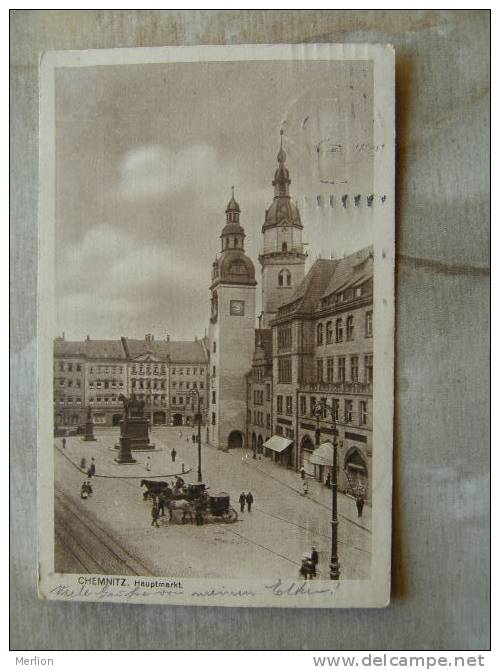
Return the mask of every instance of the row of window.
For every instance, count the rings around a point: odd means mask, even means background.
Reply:
[[[265,366],[258,366],[253,369],[253,380],[257,382],[262,382],[264,379],[266,375],[266,370]]]
[[[113,388],[123,388],[125,384],[121,381],[111,380],[99,380],[95,381],[89,381],[89,388],[93,389],[94,388],[102,388],[106,389]]]
[[[132,374],[166,374],[166,365],[132,365],[131,370]],[[89,374],[106,373],[114,373],[123,374],[123,366],[111,365],[96,365],[89,367]],[[64,362],[58,362],[58,368],[59,372],[82,372],[82,367],[81,363]],[[201,375],[206,374],[203,368],[172,368],[172,374]],[[215,342],[214,344],[214,352],[215,350]]]
[[[338,356],[336,359],[336,367],[334,357],[327,357],[325,370],[325,360],[320,358],[316,359],[316,381],[320,383],[326,381],[327,383],[342,382],[347,381],[346,372],[346,356]],[[359,365],[361,358],[357,355],[349,357],[349,381],[353,382],[357,382],[361,381]],[[362,380],[365,383],[373,383],[373,354],[365,354],[363,360],[364,364],[364,368]]]
[[[123,366],[111,365],[97,365],[88,367],[91,374],[103,373],[107,374],[110,373],[114,373],[123,374]]]
[[[173,396],[171,400],[173,405],[179,404],[180,405],[193,405],[193,406],[197,405],[198,400],[193,398],[188,397],[184,398],[184,396]],[[200,397],[200,408],[203,407],[204,402],[203,397]]]
[[[271,418],[270,414],[266,414],[266,421],[264,425],[264,412],[255,410],[253,412],[253,424],[258,426],[270,428],[271,426]]]
[[[60,387],[64,387],[69,388],[73,387],[73,380],[58,379],[58,384]],[[81,381],[79,380],[75,380],[75,387],[80,389],[81,385]]]
[[[253,395],[253,400],[255,405],[263,405],[264,401],[264,391],[262,390],[254,390]]]
[[[167,388],[167,383],[164,381],[160,381],[162,382],[156,380],[152,381],[148,379],[149,380],[145,380],[139,379],[141,380],[132,379],[131,384],[132,390],[137,388],[142,389],[156,389],[160,388],[163,389]]]
[[[285,396],[285,413],[292,416],[293,410],[293,396]],[[276,408],[278,414],[283,414],[283,403],[284,397],[281,395],[277,395],[276,400]]]
[[[364,295],[370,294],[372,291],[372,280],[369,280],[361,286],[356,287],[353,289],[347,289],[341,292],[332,294],[322,300],[322,306],[336,305],[351,301],[360,298]]]
[[[186,389],[190,389],[192,383],[192,388],[198,388],[198,384],[195,380],[194,382],[186,382],[185,385]],[[178,385],[176,381],[172,382],[172,387],[175,388],[178,386],[179,388],[183,388],[184,384],[184,382],[179,382]],[[199,389],[204,389],[204,382],[200,380],[199,385]]]
[[[343,414],[341,414],[341,404],[340,399],[334,398],[331,403],[327,403],[327,399],[323,397],[318,401],[322,411],[320,417],[322,420],[329,421],[333,418],[336,422],[343,420],[344,423],[355,423],[361,426],[367,425],[368,419],[368,402],[365,400],[358,401],[355,407],[355,401],[345,398],[343,406]],[[307,400],[306,396],[300,396],[299,401],[299,412],[301,416],[315,416],[315,411],[318,400],[312,395],[309,399],[309,413],[307,406]]]
[[[291,349],[292,345],[292,331],[291,327],[283,327],[278,329],[277,339],[278,341],[278,350]]]
[[[292,363],[291,358],[278,358],[278,383],[292,383]]]
[[[64,372],[65,371],[70,372],[77,371],[75,372],[80,372],[82,371],[82,367],[80,363],[73,364],[72,362],[69,363],[59,362],[58,367],[60,372]]]
[[[132,374],[166,374],[166,367],[163,363],[160,367],[160,365],[132,365],[131,370]]]
[[[203,368],[172,368],[171,373],[173,375],[179,374],[180,375],[185,375],[183,374],[189,375],[191,374],[196,376],[197,375],[204,375],[205,373],[205,369]]]
[[[354,315],[349,315],[345,320],[345,325],[343,317],[335,320],[335,332],[332,320],[317,325],[317,345],[333,344],[335,334],[335,343],[343,342],[345,336],[345,341],[352,341],[354,338],[355,330]],[[370,311],[365,313],[364,332],[364,337],[373,337],[373,313]]]
[[[94,402],[108,404],[119,404],[120,402],[116,396],[96,396],[96,398],[92,397],[89,397],[89,404],[93,404]],[[158,395],[153,397],[153,404],[159,405],[160,404],[166,404],[166,395]],[[137,399],[145,400],[146,404],[151,404],[148,396],[145,397],[141,395]]]
[[[81,397],[76,397],[68,396],[64,398],[60,398],[56,399],[59,404],[64,405],[62,404],[73,405],[71,404],[81,405],[82,401]]]

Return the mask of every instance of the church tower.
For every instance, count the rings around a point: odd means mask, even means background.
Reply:
[[[277,157],[278,165],[272,184],[274,188],[274,199],[270,207],[266,211],[264,224],[262,228],[263,238],[263,248],[258,258],[262,268],[262,313],[260,321],[260,328],[270,328],[270,322],[275,316],[279,307],[289,299],[295,289],[304,277],[306,254],[303,249],[302,236],[303,227],[301,223],[299,211],[296,203],[291,201],[289,190],[291,180],[286,165],[286,154],[283,148],[283,131],[281,130],[281,143]]]
[[[254,264],[244,253],[245,232],[240,223],[240,208],[234,197],[234,186],[232,196],[226,208],[226,223],[221,234],[221,250],[213,265],[211,287],[211,314],[209,330],[210,370],[209,424],[209,437],[212,444],[223,450],[244,446],[246,419],[246,374],[251,367],[255,340],[255,295],[256,285]]]

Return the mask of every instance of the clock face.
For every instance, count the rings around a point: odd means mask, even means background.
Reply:
[[[245,305],[244,301],[240,300],[231,300],[230,303],[230,314],[233,315],[240,316],[244,315],[244,305]]]

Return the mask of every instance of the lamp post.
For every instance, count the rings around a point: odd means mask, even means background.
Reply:
[[[340,567],[338,555],[338,523],[337,500],[338,479],[337,475],[338,463],[338,443],[337,439],[338,433],[335,415],[336,408],[332,405],[330,406],[325,402],[321,404],[317,403],[314,408],[314,415],[317,421],[316,440],[316,444],[319,445],[319,438],[320,434],[319,421],[326,409],[330,412],[332,424],[333,444],[333,458],[331,483],[332,493],[331,541],[330,579],[335,580],[339,580],[340,576]]]
[[[190,395],[192,399],[197,398],[197,411],[198,432],[197,436],[198,446],[198,482],[202,482],[201,461],[201,416],[200,395],[198,389],[194,389],[190,391]]]

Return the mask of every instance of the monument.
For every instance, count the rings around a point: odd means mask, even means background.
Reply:
[[[94,424],[92,418],[91,409],[89,405],[87,408],[87,417],[86,421],[84,425],[84,432],[83,441],[96,441],[93,430],[94,430]]]
[[[131,454],[135,450],[139,451],[154,450],[155,446],[150,443],[149,432],[149,421],[144,415],[145,405],[144,401],[138,400],[133,393],[129,398],[120,393],[119,399],[123,402],[124,410],[124,419],[120,421],[120,439],[119,444],[115,445],[119,450],[118,457],[114,459],[118,463],[135,463],[136,461]]]

